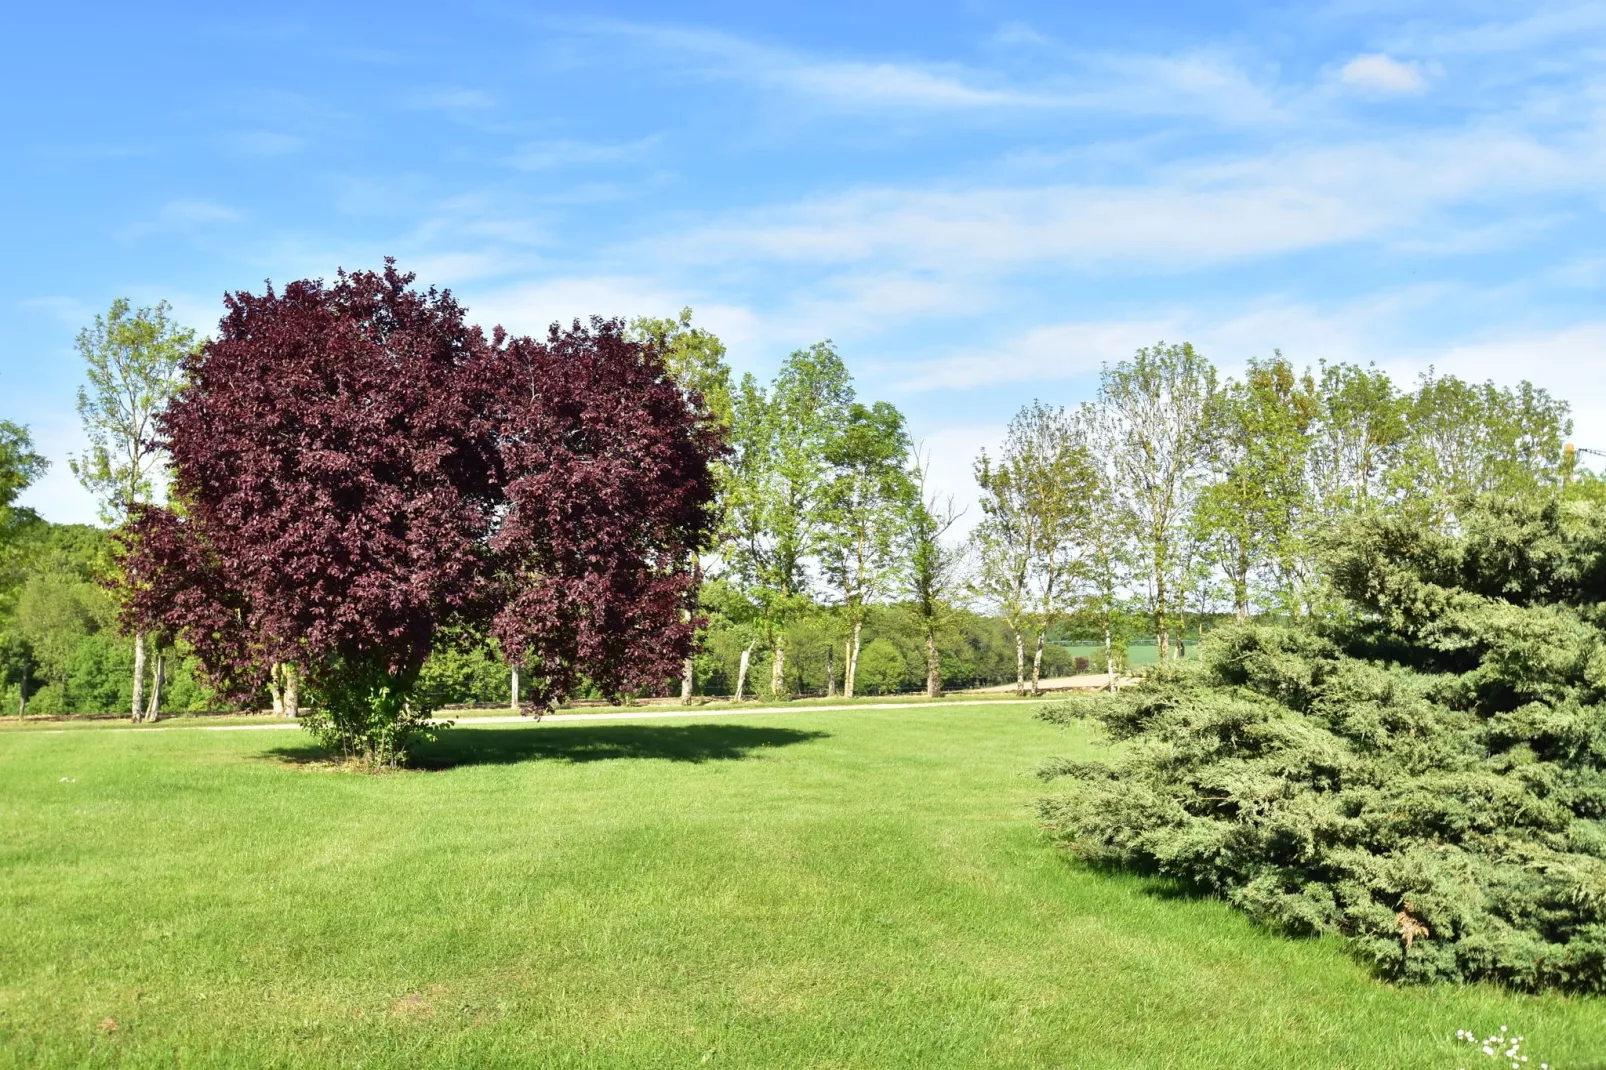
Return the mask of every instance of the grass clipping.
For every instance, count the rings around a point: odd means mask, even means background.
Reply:
[[[1261,922],[1291,935],[1338,934],[1383,975],[1413,981],[1496,981],[1515,988],[1606,993],[1606,604],[1606,526],[1595,512],[1552,505],[1491,507],[1456,537],[1432,536],[1398,521],[1361,522],[1333,546],[1332,575],[1352,610],[1319,630],[1239,626],[1216,634],[1198,665],[1164,670],[1115,697],[1056,703],[1042,710],[1048,721],[1094,718],[1118,745],[1107,763],[1051,761],[1042,774],[1067,790],[1040,802],[1040,815],[1056,839],[1081,858],[1174,879],[1193,891],[1223,897]]]

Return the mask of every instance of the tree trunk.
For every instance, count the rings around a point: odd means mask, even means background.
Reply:
[[[826,650],[826,698],[832,698],[836,697],[836,682],[834,660],[834,647],[828,644]]]
[[[276,717],[283,717],[284,711],[282,681],[283,665],[282,661],[271,664],[268,684],[272,714]]]
[[[683,705],[690,705],[692,701],[694,680],[694,663],[693,656],[688,654],[684,661],[681,683],[681,695],[680,700]]]
[[[155,665],[152,680],[152,687],[149,704],[146,713],[146,721],[155,722],[159,719],[161,707],[162,690],[165,674],[165,654],[158,648],[155,660]]]
[[[20,723],[25,717],[27,702],[27,685],[30,668],[25,654],[22,661],[22,671],[19,683],[19,706],[18,719]]]
[[[1111,626],[1108,619],[1106,618],[1104,630],[1104,640],[1106,655],[1108,682],[1108,690],[1113,693],[1116,689],[1116,675],[1113,660],[1113,643]]]
[[[1041,665],[1043,657],[1046,631],[1046,627],[1038,631],[1032,671],[1032,692],[1034,696],[1040,694]]]
[[[936,699],[941,697],[941,669],[940,658],[934,636],[928,634],[926,638],[927,668],[926,690],[928,699]]]
[[[852,658],[848,670],[849,675],[848,679],[853,681],[856,688],[856,679],[857,669],[861,648],[861,641],[862,621],[855,621],[852,636]],[[852,697],[850,693],[847,697]]]
[[[1169,651],[1168,606],[1164,567],[1162,561],[1157,557],[1155,564],[1154,584],[1155,606],[1154,612],[1157,650],[1157,661],[1164,661]]]
[[[133,722],[138,723],[142,720],[143,710],[143,689],[146,657],[145,644],[145,634],[143,630],[137,630],[134,634],[134,659],[131,712]]]
[[[1025,690],[1024,648],[1022,634],[1019,630],[1013,630],[1017,655],[1017,696],[1024,696]]]
[[[737,703],[742,701],[749,670],[750,658],[754,643],[751,643],[741,651],[738,676],[734,698]]]
[[[862,621],[854,620],[851,634],[844,644],[845,661],[843,697],[847,699],[854,697],[856,688],[856,676],[862,627]]]
[[[771,688],[772,697],[779,699],[783,695],[785,654],[784,639],[781,635],[776,634],[772,665]]]
[[[282,671],[283,716],[294,719],[299,717],[299,668],[293,663],[288,662],[282,664]]]
[[[510,709],[517,712],[520,708],[520,685],[519,670],[517,665],[512,665],[510,669]]]

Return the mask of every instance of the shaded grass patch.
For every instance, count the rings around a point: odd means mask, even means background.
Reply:
[[[660,760],[695,763],[747,759],[764,749],[788,746],[829,737],[822,731],[775,727],[717,723],[681,725],[634,724],[526,726],[442,729],[433,740],[414,745],[409,767],[420,770],[445,770],[466,766],[508,764],[537,761],[576,763],[624,760]],[[270,748],[267,755],[292,764],[338,763],[338,755],[324,747],[308,746]]]

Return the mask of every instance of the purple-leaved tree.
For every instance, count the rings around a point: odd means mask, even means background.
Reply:
[[[627,340],[616,321],[552,332],[547,342],[484,336],[447,292],[420,291],[388,261],[385,269],[229,296],[218,336],[189,362],[186,387],[164,416],[163,429],[174,462],[173,509],[145,509],[127,536],[128,627],[161,626],[187,640],[218,687],[239,698],[259,694],[274,664],[290,664],[307,678],[315,708],[305,722],[346,755],[377,764],[396,764],[429,717],[415,692],[418,674],[440,629],[451,626],[490,631],[533,676],[539,702],[558,702],[583,675],[611,694],[661,684],[677,671],[692,634],[682,612],[696,583],[691,555],[711,537],[709,460],[723,447],[706,415],[669,380],[657,353]]]

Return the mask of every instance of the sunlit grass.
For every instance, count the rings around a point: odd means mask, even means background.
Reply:
[[[13,731],[0,739],[0,1065],[730,1066],[1457,1067],[1456,1028],[1521,1030],[1534,1057],[1564,1068],[1606,1067],[1606,1001],[1510,995],[1491,988],[1399,989],[1373,981],[1332,942],[1290,942],[1257,931],[1221,904],[1174,898],[1139,880],[1087,871],[1052,851],[1033,824],[1029,802],[1044,789],[1027,774],[1044,755],[1084,749],[1082,741],[1030,719],[1031,706],[989,706],[459,728],[418,753],[424,770],[371,777],[330,768],[299,732]]]

